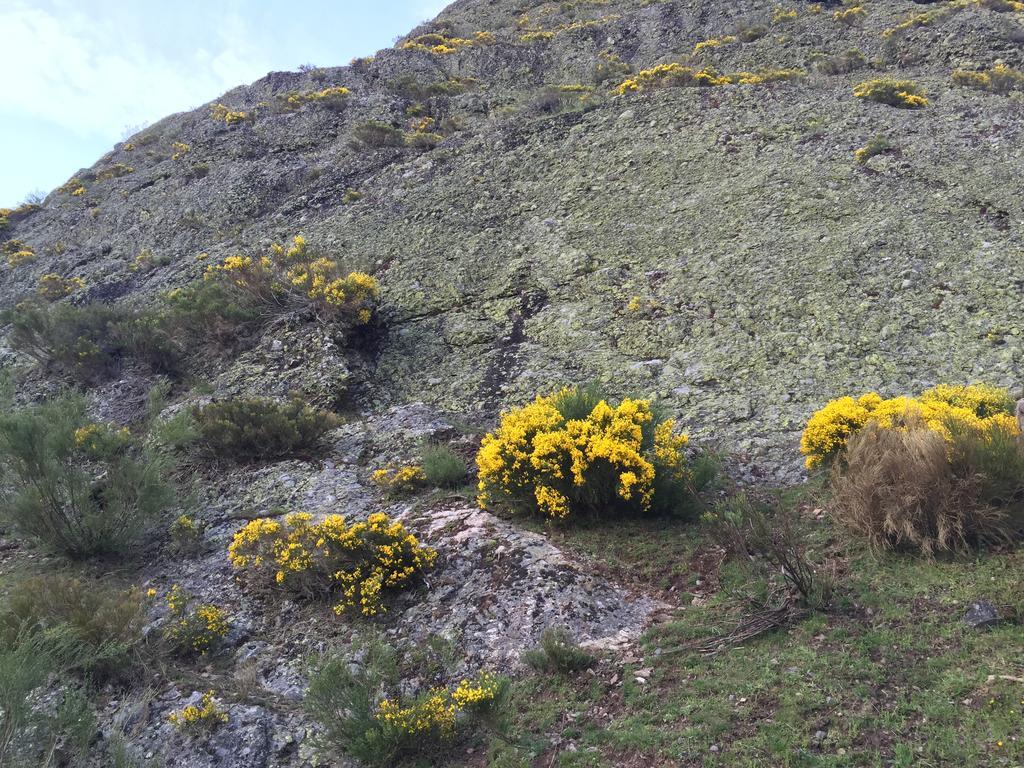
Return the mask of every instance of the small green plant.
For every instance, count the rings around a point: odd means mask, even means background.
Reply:
[[[221,458],[239,461],[261,461],[297,455],[308,455],[317,449],[321,440],[326,433],[338,426],[339,420],[334,414],[313,409],[297,399],[282,403],[260,398],[238,398],[211,403],[194,409],[192,414],[198,433],[195,446],[203,454],[212,458]]]
[[[437,488],[454,488],[463,485],[467,479],[467,462],[447,444],[429,442],[424,444],[421,450],[421,467],[427,483]]]
[[[182,514],[172,524],[170,528],[170,541],[173,551],[178,555],[194,556],[202,551],[206,524],[188,515]]]
[[[843,52],[832,56],[822,53],[814,53],[810,58],[810,63],[815,71],[829,75],[845,74],[864,68],[868,65],[867,59],[859,49],[851,48]]]
[[[545,630],[541,635],[538,646],[525,652],[522,657],[524,662],[538,672],[545,673],[554,673],[565,675],[588,668],[594,663],[594,658],[576,643],[565,628],[551,628]]]
[[[164,636],[176,653],[187,656],[208,654],[219,648],[230,628],[228,617],[224,610],[212,604],[202,604],[190,609],[192,598],[177,585],[173,585],[166,597],[166,602],[169,612],[168,624],[164,630]]]
[[[816,610],[827,610],[831,604],[834,587],[832,576],[815,567],[808,557],[804,534],[793,510],[781,504],[771,506],[753,501],[743,492],[721,502],[705,515],[705,521],[711,525],[712,532],[724,549],[737,557],[738,561],[760,578],[770,582],[779,575],[793,598],[801,607]]]
[[[66,395],[37,406],[10,409],[0,417],[0,471],[7,480],[0,494],[0,514],[15,529],[72,558],[99,556],[127,558],[137,554],[143,535],[173,500],[173,490],[166,480],[169,465],[163,456],[140,444],[127,430],[89,420],[83,396]]]
[[[898,80],[890,78],[878,78],[861,82],[855,87],[853,93],[855,97],[899,108],[912,109],[918,109],[926,107],[929,103],[928,99],[915,82],[908,80]]]
[[[862,147],[857,149],[854,153],[854,157],[856,162],[861,165],[866,164],[872,157],[892,151],[893,147],[886,137],[880,135],[872,138]]]
[[[198,739],[207,737],[223,725],[229,722],[229,716],[216,701],[215,693],[212,689],[203,694],[196,703],[190,704],[168,716],[168,721],[184,734],[192,738]]]

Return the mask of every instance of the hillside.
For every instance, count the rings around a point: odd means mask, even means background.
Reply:
[[[443,759],[452,765],[1020,765],[1022,752],[1021,557],[1010,547],[951,561],[875,556],[829,519],[823,482],[807,480],[799,439],[809,416],[832,398],[872,391],[888,396],[917,393],[942,382],[986,382],[1020,396],[1024,289],[1024,75],[999,92],[961,73],[1024,70],[1024,5],[1008,0],[705,3],[694,0],[574,0],[538,4],[460,0],[386,50],[344,66],[274,74],[142,130],[33,206],[0,215],[0,309],[12,311],[54,276],[65,282],[57,306],[105,305],[149,312],[232,256],[259,257],[301,235],[311,253],[372,277],[381,292],[371,320],[341,334],[310,311],[282,311],[214,350],[205,338],[183,345],[184,376],[123,360],[85,386],[90,416],[140,431],[150,390],[163,382],[162,417],[233,397],[289,397],[338,414],[318,453],[238,463],[192,457],[175,472],[184,490],[172,509],[202,523],[197,545],[186,555],[154,538],[131,564],[67,563],[4,529],[0,559],[3,582],[60,569],[166,595],[174,583],[232,617],[226,651],[186,663],[148,662],[131,687],[109,685],[96,700],[101,746],[118,734],[142,765],[270,767],[347,764],[314,748],[315,724],[302,705],[313,659],[374,626],[416,657],[410,690],[488,669],[513,676],[514,736],[478,735]],[[797,512],[816,566],[836,578],[839,610],[783,622],[779,631],[705,658],[686,643],[743,622],[733,593],[745,579],[697,524],[646,519],[578,528],[542,525],[478,505],[467,473],[453,487],[401,497],[374,486],[373,470],[415,460],[424,439],[443,442],[468,463],[502,411],[567,385],[597,382],[610,397],[649,396],[689,434],[692,446],[721,453],[723,469],[703,505],[747,487],[753,499],[782,497]],[[299,510],[360,520],[385,511],[438,551],[440,567],[378,619],[336,617],[327,603],[249,595],[224,553],[241,525]],[[18,345],[8,313],[0,357],[22,406],[82,383]],[[519,657],[552,626],[564,626],[601,661],[576,678],[529,673]],[[208,740],[184,739],[167,721],[168,714],[213,687],[227,703],[231,723]],[[928,100],[924,108],[901,108],[853,95],[857,85],[879,77],[911,81]],[[985,597],[1008,619],[987,634],[961,627],[965,604]],[[167,610],[152,603],[145,618],[147,638],[167,622]],[[89,765],[114,764],[98,746]]]

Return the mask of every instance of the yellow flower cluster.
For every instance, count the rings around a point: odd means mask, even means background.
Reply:
[[[842,449],[852,435],[871,421],[887,428],[899,428],[910,414],[921,418],[928,427],[948,438],[948,424],[952,421],[966,427],[983,431],[999,429],[1016,434],[1020,431],[1010,411],[1013,401],[1005,390],[981,384],[967,386],[959,385],[940,385],[924,392],[916,398],[900,397],[885,399],[875,393],[868,393],[856,399],[848,396],[831,401],[809,418],[801,439],[801,448],[807,468],[815,468],[834,458]]]
[[[552,396],[538,396],[534,402],[502,415],[498,429],[484,437],[477,458],[480,506],[503,499],[553,518],[566,518],[570,513],[626,506],[647,512],[653,500],[655,472],[686,474],[683,452],[688,436],[674,434],[674,420],[666,420],[655,426],[650,401],[626,398],[616,408],[601,399],[584,418],[566,419],[556,406],[560,399],[571,395],[574,390],[566,389]],[[652,440],[649,445],[644,433],[654,425]]]
[[[339,615],[352,607],[369,616],[386,611],[382,603],[382,590],[406,586],[436,561],[437,551],[423,545],[399,522],[382,513],[371,514],[366,522],[348,525],[342,515],[329,515],[316,524],[309,513],[291,513],[283,522],[267,519],[254,520],[234,535],[228,554],[234,567],[254,574],[261,581],[275,583],[306,597],[333,591],[339,598],[333,609]]]
[[[926,107],[929,102],[926,96],[922,94],[918,85],[912,81],[887,78],[878,78],[862,82],[854,87],[853,93],[855,97],[880,103],[900,108],[916,109]]]
[[[58,192],[69,194],[76,197],[81,196],[85,193],[86,189],[82,183],[76,176],[70,179],[63,185],[57,188]]]
[[[11,239],[0,245],[0,253],[6,256],[8,264],[12,268],[35,259],[36,255],[32,247],[16,239]]]
[[[520,36],[520,41],[525,42],[546,41],[565,33],[604,25],[620,18],[620,14],[609,14],[596,19],[587,19],[563,24],[549,30],[545,30],[538,28],[528,30]],[[529,24],[529,16],[524,14],[520,17],[519,24],[523,28]]]
[[[211,106],[211,118],[218,122],[224,122],[227,126],[246,121],[251,116],[247,111],[239,110],[233,110],[220,103]]]
[[[289,298],[301,298],[312,303],[314,308],[332,316],[346,316],[357,325],[365,325],[371,321],[380,296],[378,282],[371,276],[361,272],[351,272],[344,276],[336,260],[310,255],[305,238],[298,234],[288,248],[277,243],[271,246],[271,255],[255,259],[249,256],[238,255],[228,256],[219,263],[209,265],[204,272],[204,279],[222,281],[245,294],[255,303],[282,304]]]
[[[463,48],[472,47],[478,45],[486,45],[495,43],[495,38],[492,33],[485,31],[477,31],[473,38],[457,38],[435,33],[425,34],[404,42],[399,48],[406,50],[415,50],[440,55],[452,54]]]
[[[339,104],[352,92],[347,88],[340,85],[317,90],[289,93],[284,99],[285,105],[291,109],[298,109],[307,104],[314,103]]]
[[[94,458],[108,455],[123,448],[130,439],[130,431],[125,427],[117,428],[112,425],[103,423],[89,423],[76,429],[73,435],[76,448],[80,449]]]
[[[737,38],[733,35],[726,35],[721,37],[711,38],[697,43],[694,48],[693,52],[694,56],[704,50],[718,47],[736,42]]]
[[[497,677],[489,672],[483,671],[473,680],[462,680],[451,694],[452,699],[460,709],[466,709],[493,702],[500,691],[500,683]]]
[[[857,5],[837,10],[832,14],[835,20],[848,25],[852,25],[857,23],[863,19],[867,15],[864,7],[860,5]]]
[[[96,178],[99,181],[105,181],[131,174],[135,172],[134,167],[121,163],[117,163],[97,173]]]
[[[191,611],[187,608],[191,598],[177,585],[173,585],[166,598],[166,603],[170,612],[171,620],[164,632],[166,637],[180,652],[191,654],[204,654],[217,647],[229,631],[228,615],[223,609],[211,604],[201,604]]]
[[[1013,69],[1000,62],[996,64],[988,71],[980,71],[958,70],[954,71],[952,77],[954,83],[966,87],[1002,94],[1006,94],[1016,90],[1024,90],[1024,72]]]
[[[48,301],[55,301],[68,296],[85,287],[85,281],[80,277],[65,278],[55,273],[47,273],[38,280],[37,292],[42,298]]]
[[[182,142],[172,142],[172,149],[173,151],[171,159],[176,161],[182,158],[191,152],[191,148],[189,144]]]
[[[800,69],[768,69],[755,72],[740,72],[723,74],[711,67],[698,70],[675,62],[667,64],[660,64],[640,72],[620,83],[613,91],[619,95],[646,90],[654,87],[677,86],[700,87],[716,87],[730,85],[757,85],[780,81],[793,80],[804,77],[806,73]]]
[[[216,704],[214,691],[210,690],[204,693],[199,706],[190,705],[177,712],[172,712],[168,717],[168,721],[180,731],[196,735],[204,733],[209,733],[229,721],[229,716]]]
[[[398,495],[411,494],[416,492],[426,484],[427,479],[422,467],[417,465],[408,465],[395,468],[390,466],[373,471],[372,477],[373,482],[389,493]]]
[[[777,6],[773,11],[772,16],[772,23],[783,23],[792,21],[796,19],[798,15],[797,9],[785,9]]]
[[[429,734],[444,739],[452,738],[458,716],[462,712],[481,709],[494,702],[501,689],[501,682],[494,674],[484,671],[472,680],[462,680],[452,692],[442,688],[433,688],[410,705],[405,707],[395,700],[384,699],[379,703],[375,717],[381,723],[399,731],[404,735],[416,736]]]

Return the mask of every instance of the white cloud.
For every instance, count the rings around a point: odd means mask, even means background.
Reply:
[[[86,14],[62,0],[47,9],[31,6],[22,0],[13,0],[0,9],[0,26],[4,31],[4,45],[0,47],[0,70],[17,75],[5,79],[5,93],[0,112],[43,119],[82,135],[119,136],[125,126],[151,122],[170,112],[192,108],[245,81],[251,80],[271,69],[266,56],[250,42],[243,20],[234,14],[223,14],[215,20],[190,19],[182,30],[147,29],[146,21],[126,11],[104,20]],[[190,28],[207,30],[207,47],[197,46],[191,51],[180,51],[181,40],[170,40],[170,51],[178,47],[174,60],[156,46],[161,36],[178,32],[187,38]],[[154,40],[139,39],[138,30],[151,32]]]

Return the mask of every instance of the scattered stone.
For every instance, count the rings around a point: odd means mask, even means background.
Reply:
[[[974,629],[980,629],[990,627],[999,623],[1000,617],[997,609],[992,603],[983,599],[971,602],[963,617],[964,622],[970,627]]]

